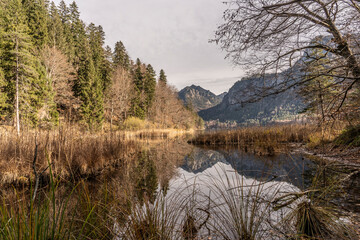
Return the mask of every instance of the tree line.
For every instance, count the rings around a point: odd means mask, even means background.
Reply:
[[[80,123],[87,128],[93,130],[100,129],[104,123],[108,123],[112,126],[121,123],[130,116],[153,121],[164,127],[188,127],[194,125],[197,118],[195,114],[184,108],[178,99],[173,88],[167,84],[167,79],[164,69],[160,71],[158,80],[155,70],[150,64],[146,64],[139,59],[132,61],[124,45],[120,40],[116,43],[113,50],[109,46],[105,46],[105,33],[102,26],[91,23],[87,25],[80,17],[79,9],[75,1],[68,6],[63,0],[58,6],[53,2],[45,0],[0,0],[0,119],[2,123],[13,124],[19,134],[22,128],[37,127],[52,127],[57,125],[60,120]]]

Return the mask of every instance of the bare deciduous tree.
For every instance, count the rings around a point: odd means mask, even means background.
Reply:
[[[279,81],[263,89],[260,95],[264,96],[284,91],[295,86],[301,85],[320,76],[334,77],[340,90],[337,99],[336,109],[340,109],[354,87],[359,87],[360,77],[360,44],[359,40],[360,30],[360,2],[356,0],[235,0],[227,2],[229,8],[224,14],[224,23],[217,29],[215,41],[227,52],[227,57],[231,59],[234,64],[245,66],[253,71],[263,74],[268,73],[280,74]],[[294,80],[294,73],[289,68],[307,59],[315,59],[309,54],[314,50],[322,51],[324,57],[331,59],[331,63],[323,71],[314,73],[305,69],[306,65],[302,66],[302,77]]]
[[[67,57],[59,50],[55,47],[46,46],[42,51],[41,54],[42,61],[46,69],[47,76],[52,82],[52,86],[55,93],[54,101],[60,109],[66,112],[70,111],[75,106],[79,104],[79,100],[75,98],[72,89],[73,82],[75,78],[74,74],[75,70],[71,64],[68,61]]]
[[[125,120],[130,109],[131,105],[131,101],[134,95],[134,87],[132,78],[128,70],[121,66],[118,66],[113,74],[112,79],[112,83],[106,95],[106,116],[110,121],[111,126],[111,130],[113,125],[113,120],[118,121]]]
[[[159,123],[161,127],[165,127],[166,128],[170,127],[185,128],[193,127],[195,123],[195,117],[193,113],[186,109],[181,101],[178,97],[176,90],[172,87],[166,84],[159,82],[156,87],[155,96],[154,101],[150,110],[150,119],[154,122]]]

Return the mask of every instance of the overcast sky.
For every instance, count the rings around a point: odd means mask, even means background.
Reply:
[[[163,68],[168,76],[169,83],[176,86],[179,90],[184,87],[192,84],[199,85],[218,94],[228,90],[233,84],[243,76],[243,72],[238,68],[234,68],[228,60],[224,60],[225,55],[216,44],[207,41],[214,37],[215,28],[222,22],[222,14],[226,7],[221,0],[100,0],[77,0],[82,19],[88,24],[92,22],[103,27],[106,34],[106,44],[113,48],[115,42],[121,40],[127,49],[132,59],[140,58],[143,62],[152,64],[157,73]],[[64,0],[69,4],[73,0]],[[57,5],[61,0],[56,0]]]

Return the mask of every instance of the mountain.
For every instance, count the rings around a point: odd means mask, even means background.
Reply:
[[[203,88],[199,86],[192,85],[187,87],[186,87],[179,92],[179,98],[183,101],[185,105],[191,107],[196,111],[204,110],[215,106],[221,102],[225,94],[225,93],[221,94],[218,96],[213,93],[210,91]]]
[[[218,98],[222,101],[224,97],[225,97],[228,92],[223,92],[225,93],[222,93],[216,96],[218,97]]]
[[[218,120],[220,122],[235,122],[238,124],[262,124],[275,121],[294,119],[296,115],[304,109],[304,104],[301,97],[297,94],[297,90],[293,88],[279,94],[262,97],[259,89],[268,88],[282,81],[291,74],[293,76],[300,76],[300,71],[294,68],[277,75],[273,74],[268,74],[265,76],[256,76],[245,78],[235,83],[234,85],[224,97],[221,103],[211,108],[200,111],[198,115],[206,121]],[[257,91],[260,96],[256,97],[258,101],[254,101],[254,95]]]

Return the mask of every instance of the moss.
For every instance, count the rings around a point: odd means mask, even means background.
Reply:
[[[360,125],[358,125],[354,127],[350,127],[344,130],[334,141],[335,144],[338,145],[343,145],[355,147],[360,147]]]

